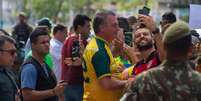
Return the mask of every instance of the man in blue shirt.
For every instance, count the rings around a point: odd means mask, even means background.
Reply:
[[[39,29],[36,29],[31,33],[30,38],[31,45],[32,51],[32,56],[28,57],[23,64],[20,71],[20,85],[21,87],[24,100],[28,101],[32,100],[51,101],[58,101],[59,99],[58,97],[62,96],[64,90],[64,86],[67,84],[63,82],[57,84],[56,78],[53,72],[44,61],[44,57],[49,53],[49,49],[50,43],[49,45],[50,37],[47,31]]]

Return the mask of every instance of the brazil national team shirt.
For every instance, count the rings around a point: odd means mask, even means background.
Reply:
[[[111,76],[112,72],[111,70],[115,65],[113,56],[111,52],[108,44],[105,40],[101,38],[96,36],[90,41],[85,49],[83,56],[84,78],[85,78],[84,89],[84,101],[117,101],[120,99],[121,95],[121,94],[120,90],[114,90],[110,91],[103,88],[99,85],[98,80],[101,79],[106,76]]]

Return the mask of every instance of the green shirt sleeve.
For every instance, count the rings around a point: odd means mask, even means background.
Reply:
[[[109,56],[106,51],[102,51],[98,50],[100,51],[96,52],[92,59],[92,63],[95,71],[96,72],[96,76],[99,78],[100,78],[106,75],[111,75],[110,68],[110,60]]]

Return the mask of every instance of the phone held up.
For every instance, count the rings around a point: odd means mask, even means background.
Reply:
[[[132,43],[133,45],[132,41],[133,43],[132,39],[133,40],[132,36],[133,38],[132,33],[133,32],[126,32],[124,33],[125,37],[125,43],[130,46],[132,47]]]
[[[150,10],[151,9],[145,6],[143,8],[138,11],[138,13],[144,15],[149,16]]]
[[[72,57],[72,61],[75,61],[77,57],[80,57],[80,52],[79,54],[80,48],[79,41],[77,40],[73,42],[71,55]]]
[[[137,12],[140,13],[138,14],[149,16],[150,10],[151,9],[145,6]],[[146,25],[142,24],[138,27],[142,28],[145,27],[145,26]]]

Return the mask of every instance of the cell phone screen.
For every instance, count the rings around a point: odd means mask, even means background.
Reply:
[[[125,43],[130,46],[132,46],[132,39],[133,41],[132,36],[132,32],[125,32],[124,36],[125,34]]]

